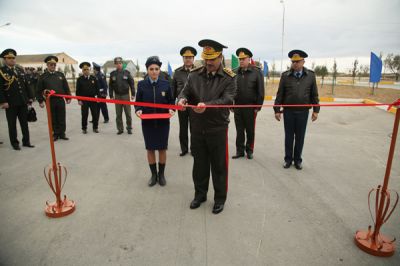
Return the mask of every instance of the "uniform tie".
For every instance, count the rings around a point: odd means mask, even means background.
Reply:
[[[296,78],[300,79],[299,78],[301,77],[301,73],[300,72],[296,72],[295,74]]]

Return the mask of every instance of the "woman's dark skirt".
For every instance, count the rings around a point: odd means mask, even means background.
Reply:
[[[146,150],[166,150],[168,147],[168,139],[169,135],[170,125],[171,124],[167,123],[160,125],[159,123],[157,126],[151,125],[147,125],[142,123],[142,130],[145,142],[145,143]]]

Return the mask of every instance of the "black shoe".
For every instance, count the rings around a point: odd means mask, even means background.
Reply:
[[[237,154],[233,156],[232,155],[232,159],[236,159],[242,157],[244,157],[244,154]]]
[[[83,129],[82,132],[83,134],[87,134],[87,130],[85,129]]]
[[[148,182],[148,186],[152,187],[153,186],[157,183],[158,176],[157,175],[157,168],[155,163],[153,164],[149,164],[149,166],[151,170],[152,175]]]
[[[16,150],[21,150],[20,146],[18,144],[16,145],[12,145],[13,149]]]
[[[164,174],[160,174],[158,178],[159,185],[161,186],[165,186],[166,184],[166,180]]]
[[[291,162],[287,162],[285,161],[283,165],[283,168],[287,169],[290,168],[290,167],[292,163]]]
[[[0,140],[0,144],[3,144],[2,140],[1,142]]]
[[[59,138],[63,140],[69,140],[69,138],[64,135],[59,137]]]
[[[123,132],[124,131],[119,131],[118,130],[117,135],[121,135]]]
[[[224,203],[215,203],[213,207],[212,213],[217,214],[223,211],[224,207]]]
[[[28,144],[24,144],[21,146],[32,148],[36,147],[35,146],[30,144],[31,143],[26,143]]]
[[[128,134],[132,134],[132,129],[128,129],[127,132]]]
[[[195,199],[197,198],[193,199],[191,203],[190,204],[190,209],[195,209],[199,207],[200,207],[201,203],[205,202],[206,200],[206,198],[200,199]]]
[[[247,154],[247,158],[249,159],[253,159],[253,154],[254,153],[250,152],[248,153]]]
[[[298,163],[296,163],[294,164],[296,169],[298,170],[302,170],[303,166],[302,168],[302,163],[300,162]]]
[[[187,151],[183,151],[178,155],[182,157],[184,156],[189,152]]]
[[[157,184],[157,175],[153,174],[149,180],[148,182],[148,186],[152,187],[153,186],[156,184]]]
[[[53,141],[56,141],[60,138],[56,135],[54,136],[53,137]]]
[[[104,123],[109,123],[109,120],[104,120]]]
[[[89,122],[89,123],[93,123],[93,120],[92,120],[90,121]]]
[[[95,133],[99,133],[99,130],[97,129],[93,129],[94,134]]]

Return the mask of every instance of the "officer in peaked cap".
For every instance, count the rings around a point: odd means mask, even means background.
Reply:
[[[117,57],[113,59],[116,69],[110,73],[109,88],[110,98],[113,98],[117,100],[123,100],[127,101],[134,100],[136,91],[135,90],[134,80],[129,71],[123,68],[123,61],[121,57]],[[126,122],[127,126],[126,127],[128,134],[132,134],[132,124],[131,105],[126,105],[116,104],[115,107],[116,112],[116,116],[117,134],[120,135],[124,132],[123,124],[122,113],[125,112]],[[129,92],[131,95],[130,97]]]
[[[237,93],[235,99],[235,104],[242,105],[262,105],[264,100],[264,79],[263,74],[259,68],[251,64],[252,52],[248,49],[243,47],[236,50],[236,54],[238,57],[241,65],[233,71],[237,74]],[[247,153],[248,160],[253,158],[255,134],[255,124],[257,113],[262,108],[234,108],[234,114],[236,130],[236,154],[231,158],[236,159],[242,157]]]
[[[291,50],[288,54],[292,64],[290,69],[282,73],[275,102],[276,105],[286,104],[284,105],[297,104],[319,104],[318,91],[315,74],[312,70],[307,69],[304,65],[304,59],[308,57],[307,53],[301,50]],[[280,121],[282,113],[284,118],[285,142],[285,147],[284,168],[289,168],[293,162],[297,170],[302,170],[302,153],[310,107],[288,107],[282,108],[278,107],[274,107],[275,115],[276,120]],[[317,120],[320,107],[314,106],[311,118],[313,122]]]
[[[105,75],[101,72],[101,66],[94,62],[92,62],[94,73],[97,79],[98,84],[99,88],[99,93],[98,97],[101,98],[106,99],[108,94],[108,87]],[[108,123],[109,121],[109,117],[107,105],[105,102],[98,102],[99,114],[100,117],[100,109],[104,119],[104,123]]]
[[[58,94],[71,95],[68,83],[65,76],[62,72],[56,70],[56,65],[58,61],[57,57],[53,55],[49,55],[43,60],[47,65],[47,70],[39,77],[37,85],[37,98],[41,107],[44,107],[44,100],[43,92],[46,90],[54,90]],[[70,139],[65,135],[66,127],[66,108],[65,103],[69,104],[72,100],[68,98],[65,99],[60,97],[50,97],[50,104],[52,116],[53,136],[54,141],[61,139],[66,140]]]
[[[82,75],[77,79],[76,92],[76,96],[92,97],[93,98],[97,97],[99,93],[99,89],[98,84],[96,77],[90,74],[90,70],[91,64],[88,62],[82,62],[79,66],[82,70]],[[81,114],[82,118],[81,120],[82,130],[83,134],[87,134],[87,121],[90,108],[90,111],[92,116],[93,130],[94,133],[99,133],[98,128],[98,121],[99,119],[97,102],[89,101],[83,101],[79,100],[78,102],[81,107]]]
[[[9,137],[12,147],[16,150],[20,150],[19,142],[17,138],[17,118],[19,121],[23,137],[22,140],[23,146],[32,148],[34,147],[30,142],[28,122],[28,104],[31,104],[34,96],[28,86],[23,71],[19,68],[17,68],[15,60],[17,53],[14,49],[6,49],[1,54],[1,56],[4,60],[4,65],[0,69],[0,108],[5,109],[8,125],[9,133]]]
[[[217,214],[223,211],[225,202],[227,197],[228,161],[227,146],[227,133],[229,121],[229,112],[228,108],[205,108],[206,105],[229,105],[233,104],[236,90],[235,75],[230,69],[223,68],[222,63],[223,58],[222,54],[223,48],[228,48],[217,41],[207,39],[199,41],[199,44],[203,49],[201,56],[205,61],[205,66],[203,66],[192,69],[185,85],[178,98],[178,105],[183,106],[187,104],[198,106],[195,108],[189,108],[189,114],[191,127],[192,153],[194,158],[193,171],[192,170],[195,190],[194,198],[190,205],[190,209],[197,209],[207,198],[207,194],[210,175],[210,169],[212,169],[212,178],[215,192],[214,195],[214,204],[212,212]]]
[[[180,50],[180,54],[182,57],[183,65],[175,70],[171,85],[174,97],[178,97],[184,86],[187,80],[187,78],[190,72],[194,67],[194,59],[197,54],[196,49],[190,46],[185,46]],[[189,129],[189,110],[185,110],[183,111],[178,111],[179,123],[179,136],[181,151],[180,156],[184,156],[188,153],[189,149],[189,137],[188,133]]]

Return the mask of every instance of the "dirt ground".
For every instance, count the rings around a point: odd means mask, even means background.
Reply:
[[[400,90],[384,88],[377,88],[374,95],[371,94],[371,88],[367,87],[352,86],[344,85],[336,85],[334,89],[334,94],[332,94],[332,87],[329,83],[328,85],[318,85],[319,96],[322,97],[350,98],[363,99],[368,99],[383,103],[390,103],[400,98]],[[278,84],[272,84],[267,84],[266,95],[270,95],[275,96],[278,88]]]

